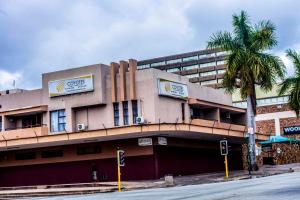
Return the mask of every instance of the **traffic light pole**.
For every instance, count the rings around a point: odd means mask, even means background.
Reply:
[[[121,168],[119,164],[119,161],[118,163],[118,192],[121,192]]]
[[[228,173],[229,175],[228,168],[228,162],[227,158],[228,152],[228,143],[226,139],[224,139],[220,141],[220,151],[221,155],[224,155],[225,172],[226,178],[228,178]]]
[[[223,156],[225,157],[225,162],[224,160],[225,168],[225,173],[227,179],[229,175],[227,174],[229,174],[228,170],[228,166],[227,155]]]
[[[117,167],[118,183],[118,190],[120,193],[122,189],[121,180],[121,167],[125,166],[124,155],[125,152],[122,150],[118,149],[117,152]]]

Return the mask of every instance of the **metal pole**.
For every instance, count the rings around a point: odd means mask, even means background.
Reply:
[[[117,169],[118,173],[117,171],[118,175],[118,192],[121,192],[121,175],[120,160],[119,151],[117,151]]]
[[[225,170],[226,178],[228,178],[228,174],[229,174],[228,170],[228,166],[227,155],[223,156],[225,157],[225,162],[224,160],[225,166]]]
[[[121,171],[119,163],[118,166],[118,192],[121,192]]]

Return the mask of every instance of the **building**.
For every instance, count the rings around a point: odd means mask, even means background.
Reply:
[[[224,60],[226,52],[215,49],[206,49],[208,50],[203,50],[179,54],[144,60],[138,62],[138,69],[154,68],[182,75],[188,77],[190,82],[197,83],[215,88],[222,88],[221,84],[225,71],[226,66]],[[265,92],[256,87],[257,107],[257,115],[256,119],[257,123],[257,131],[267,135],[275,135],[292,136],[300,138],[300,131],[293,134],[285,134],[284,128],[295,127],[300,126],[300,121],[296,117],[295,113],[289,109],[287,104],[288,100],[288,95],[278,96],[278,85],[274,85],[273,89],[269,92]],[[246,108],[247,104],[245,100],[241,99],[238,89],[232,96],[233,107]]]
[[[178,74],[185,76],[189,78],[190,82],[208,86],[216,88],[220,88],[225,71],[225,63],[224,59],[227,52],[216,49],[207,49],[205,50],[195,51],[186,53],[167,56],[161,57],[145,60],[138,61],[138,69],[154,68]]]
[[[155,69],[136,70],[137,64],[135,60],[116,62],[109,66],[100,64],[42,74],[42,88],[35,90],[18,90],[1,92],[0,101],[0,186],[80,183],[93,181],[92,172],[97,171],[97,180],[102,181],[109,181],[117,179],[116,152],[118,148],[125,151],[125,167],[121,167],[123,180],[153,179],[162,177],[166,174],[181,175],[224,170],[223,158],[220,154],[219,141],[224,138],[228,140],[231,150],[229,156],[229,169],[242,169],[241,145],[245,140],[245,109],[232,107],[231,97],[222,91],[192,83],[185,77]],[[267,140],[267,136],[257,134],[257,140]]]
[[[274,85],[271,91],[267,92],[262,91],[259,87],[256,88],[257,104],[257,114],[256,118],[257,132],[259,132],[266,135],[292,137],[296,139],[300,139],[300,131],[284,131],[287,130],[291,127],[300,127],[300,119],[297,118],[295,112],[290,109],[288,105],[289,96],[286,94],[278,97],[279,85],[280,84]],[[244,108],[248,107],[246,101],[242,100],[239,95],[239,91],[238,90],[233,94],[232,98],[234,102],[233,105],[237,107]]]

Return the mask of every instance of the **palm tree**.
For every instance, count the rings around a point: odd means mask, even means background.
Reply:
[[[227,32],[217,32],[211,36],[208,42],[208,48],[218,48],[228,52],[228,54],[225,59],[226,63],[226,71],[223,80],[223,86],[228,93],[233,93],[236,88],[240,88],[240,94],[243,99],[247,99],[247,123],[249,139],[249,144],[250,170],[257,170],[255,146],[255,122],[254,117],[256,114],[256,99],[255,86],[259,85],[263,91],[270,91],[277,78],[283,78],[285,73],[285,68],[283,63],[280,58],[271,54],[266,52],[278,44],[275,35],[275,27],[270,20],[264,20],[253,26],[251,24],[248,15],[244,10],[238,15],[234,14],[232,23],[233,29],[233,33]]]
[[[295,112],[298,118],[299,117],[300,103],[300,54],[293,50],[289,49],[286,52],[286,56],[292,61],[295,69],[295,75],[291,77],[286,78],[280,85],[280,89],[279,94],[281,96],[285,94],[289,94],[289,99],[288,104],[291,109],[295,111]]]

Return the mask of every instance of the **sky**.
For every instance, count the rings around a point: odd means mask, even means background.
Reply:
[[[293,75],[292,65],[285,56],[284,50],[291,48],[300,51],[300,1],[293,0],[184,0],[69,0],[0,0],[0,90],[12,88],[15,79],[17,88],[32,89],[41,87],[41,74],[43,73],[75,67],[100,63],[106,64],[132,58],[139,60],[204,49],[210,36],[217,31],[231,31],[232,15],[243,10],[247,11],[253,24],[265,19],[271,20],[276,26],[276,33],[279,43],[271,52],[281,57],[287,66],[288,75]]]

